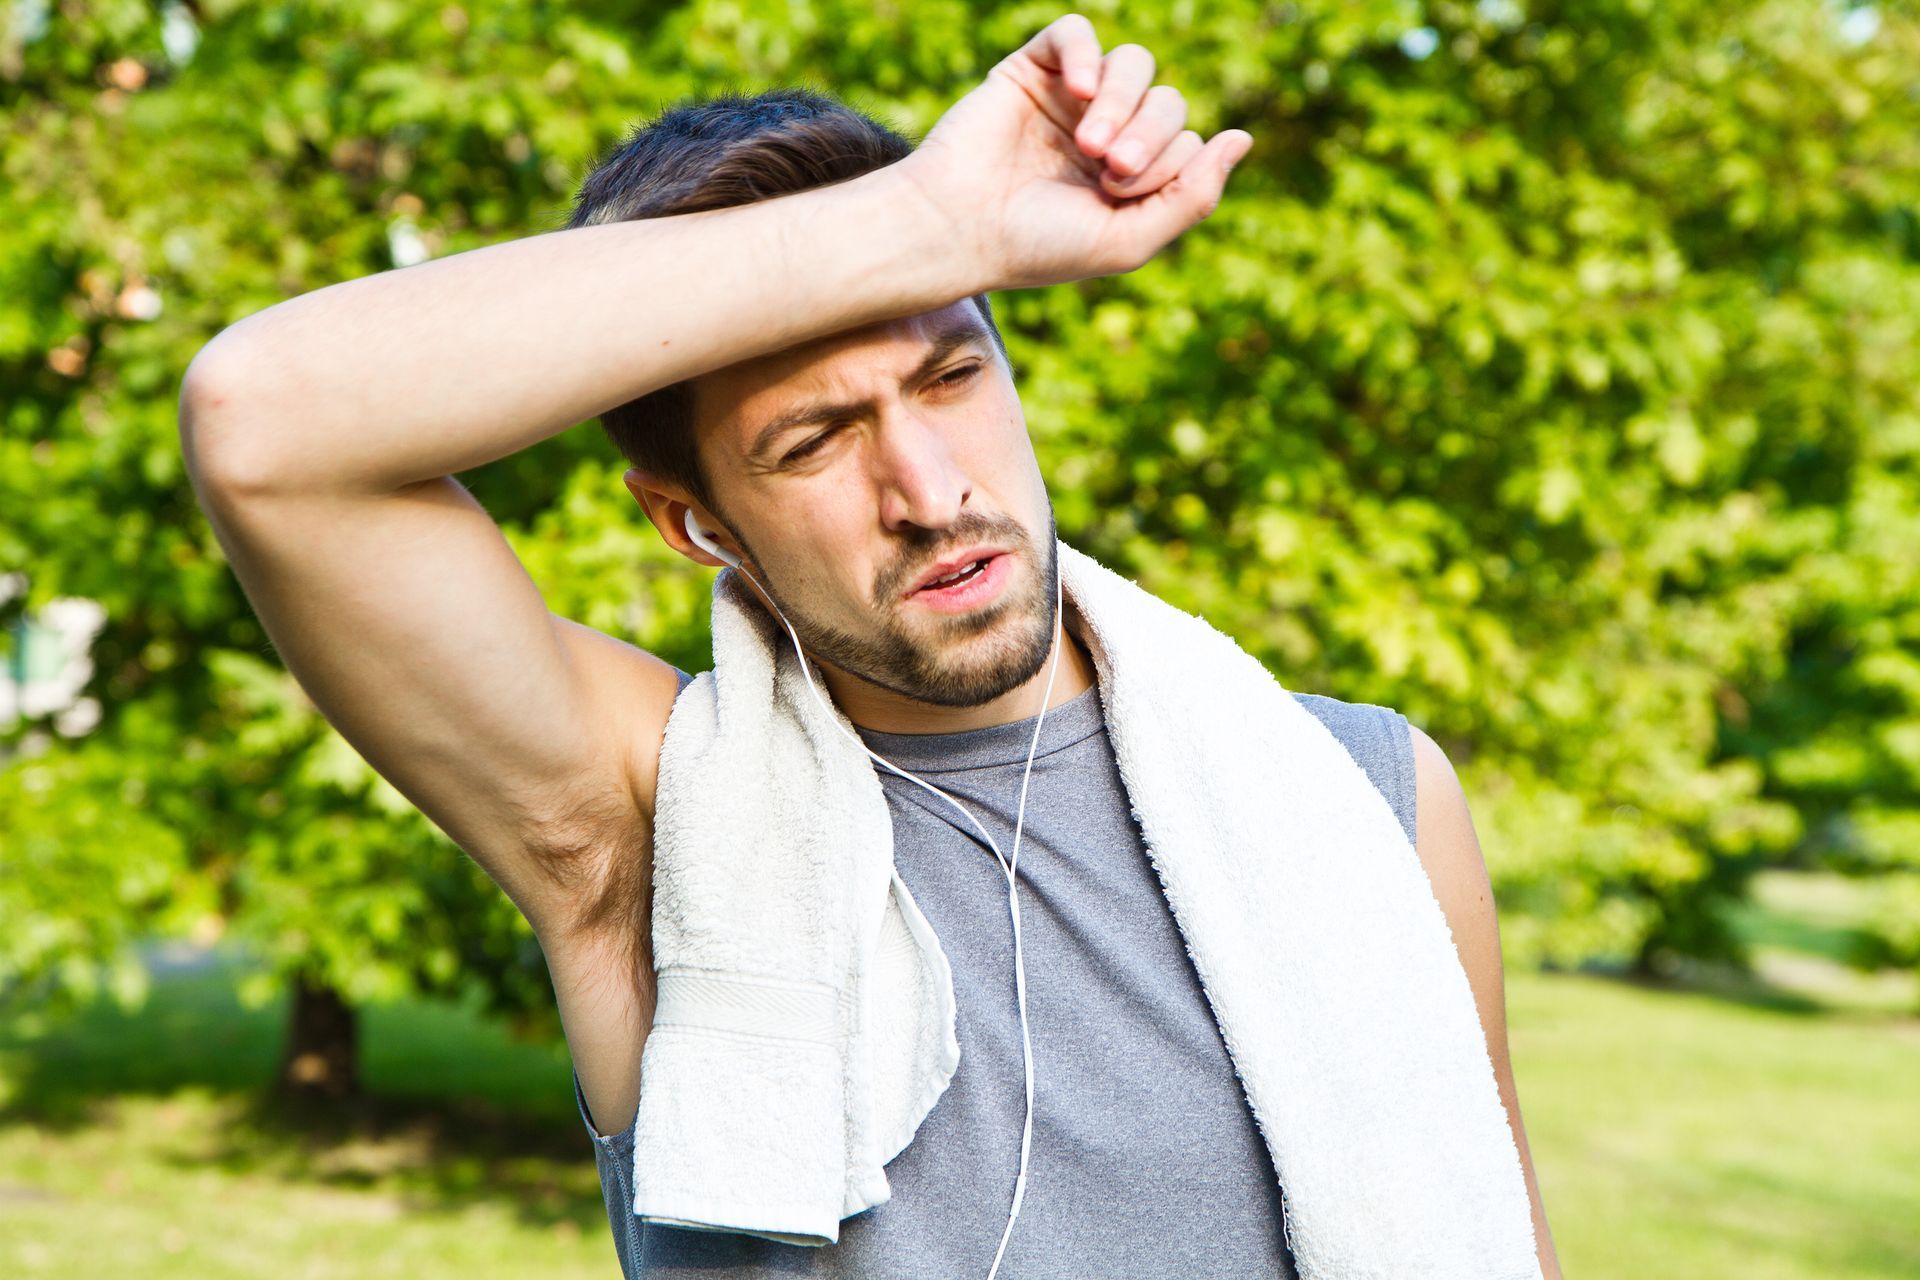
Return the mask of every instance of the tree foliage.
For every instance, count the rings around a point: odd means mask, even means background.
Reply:
[[[1821,859],[1886,886],[1873,962],[1920,964],[1920,359],[1920,26],[1909,9],[1793,2],[1229,0],[1124,6],[1084,5],[1106,44],[1145,43],[1204,133],[1245,127],[1256,139],[1217,215],[1133,274],[996,299],[1064,537],[1238,638],[1290,687],[1397,706],[1446,746],[1469,790],[1499,896],[1509,965],[1733,954],[1722,916],[1759,865]],[[507,899],[337,735],[283,672],[186,485],[176,432],[178,379],[200,344],[247,313],[331,282],[558,227],[579,179],[631,123],[693,93],[812,82],[915,134],[1057,11],[1028,4],[738,3],[134,3],[13,4],[0,43],[0,392],[0,565],[30,575],[0,621],[64,595],[100,600],[109,618],[93,649],[100,724],[71,739],[27,719],[0,741],[0,985],[60,997],[140,988],[125,943],[145,930],[240,937],[270,961],[260,989],[306,974],[354,999],[466,991],[550,1034],[553,1008],[538,947]],[[505,529],[553,608],[697,670],[707,665],[707,574],[665,551],[625,492],[613,448],[587,424],[463,478]]]

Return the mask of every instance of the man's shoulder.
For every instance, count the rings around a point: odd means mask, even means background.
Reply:
[[[1412,839],[1415,825],[1416,777],[1411,725],[1405,716],[1394,708],[1378,704],[1348,701],[1325,695],[1290,690],[1296,701],[1318,718],[1363,769],[1388,802]]]
[[[1289,691],[1297,702],[1313,714],[1332,732],[1344,742],[1382,736],[1394,740],[1405,740],[1409,723],[1404,715],[1394,708],[1379,704],[1347,701],[1328,695],[1299,691]]]

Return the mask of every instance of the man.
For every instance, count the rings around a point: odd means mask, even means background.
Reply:
[[[1036,1116],[1034,1192],[1006,1258],[1009,1274],[1293,1274],[1277,1224],[1277,1193],[1221,1044],[1130,825],[1100,724],[1094,663],[1054,609],[1053,518],[986,293],[1132,271],[1213,210],[1250,136],[1232,129],[1203,142],[1142,46],[1102,51],[1087,19],[1070,14],[1050,24],[951,109],[918,148],[821,96],[791,92],[680,109],[643,131],[586,181],[570,228],[314,291],[234,324],[196,358],[182,386],[182,434],[196,488],[242,582],[290,669],[345,737],[485,868],[531,922],[545,951],[627,1272],[954,1274],[995,1255],[1019,1054],[1008,1037],[1006,919],[973,901],[984,862],[970,833],[889,784],[898,859],[954,953],[965,1064],[918,1137],[894,1163],[895,1198],[848,1221],[837,1249],[636,1224],[623,1180],[655,998],[650,950],[651,844],[662,737],[685,676],[660,659],[549,612],[502,536],[454,477],[597,415],[634,463],[626,484],[669,545],[703,565],[721,563],[688,537],[688,513],[752,571],[818,663],[832,697],[878,753],[930,771],[1010,829],[1009,788],[1057,654],[1020,875],[1033,876],[1036,1040],[1051,1050],[1052,1108]],[[1558,1277],[1511,1078],[1494,904],[1461,789],[1442,750],[1393,712],[1299,694],[1357,756],[1408,827],[1460,951],[1525,1172],[1544,1275]],[[1080,965],[1099,992],[1052,995],[1047,980]]]

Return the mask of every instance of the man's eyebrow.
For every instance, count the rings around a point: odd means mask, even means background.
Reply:
[[[844,403],[814,403],[801,405],[777,415],[757,431],[747,453],[748,460],[758,460],[779,436],[795,428],[860,414],[872,409],[871,399]],[[970,344],[986,345],[990,337],[985,327],[976,322],[962,322],[935,332],[923,358],[903,381],[903,385],[912,385],[922,380],[957,350]]]

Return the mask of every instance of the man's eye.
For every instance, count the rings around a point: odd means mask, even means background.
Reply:
[[[836,425],[821,433],[797,448],[782,456],[781,463],[786,465],[802,461],[823,446],[840,428]],[[980,362],[976,362],[952,371],[935,380],[937,384],[957,386],[978,374],[983,366]]]
[[[833,435],[838,431],[839,427],[831,427],[782,457],[783,464],[800,461],[815,452]]]

